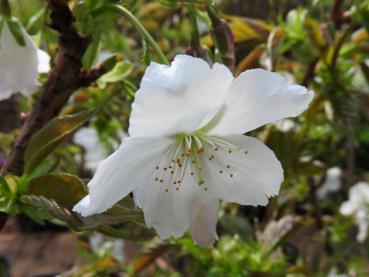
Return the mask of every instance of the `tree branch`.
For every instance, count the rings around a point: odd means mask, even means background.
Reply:
[[[24,154],[30,140],[34,133],[41,129],[43,125],[58,114],[74,91],[82,87],[89,85],[105,72],[101,69],[95,70],[86,73],[81,71],[82,65],[82,59],[89,43],[89,39],[80,35],[77,30],[73,25],[74,21],[74,17],[65,0],[48,0],[48,4],[51,11],[51,23],[48,25],[59,33],[59,46],[55,61],[55,64],[50,73],[47,81],[43,88],[43,91],[36,103],[30,115],[23,126],[17,139],[13,147],[6,160],[4,167],[2,168],[1,175],[3,176],[9,173],[16,175],[22,175],[24,168]]]

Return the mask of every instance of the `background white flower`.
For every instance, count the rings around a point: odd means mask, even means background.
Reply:
[[[0,101],[8,98],[12,95],[18,92],[24,95],[28,95],[37,87],[38,83],[37,79],[38,73],[47,73],[50,69],[49,63],[51,59],[47,53],[39,49],[37,49],[32,39],[23,28],[22,30],[21,28],[26,45],[23,47],[18,44],[10,30],[7,22],[5,19],[0,36]]]
[[[350,188],[349,195],[349,200],[343,203],[340,208],[340,212],[341,214],[354,217],[355,221],[359,228],[359,231],[357,235],[357,239],[359,242],[363,242],[367,236],[369,224],[369,184],[364,182],[359,182]]]
[[[84,155],[85,159],[85,164],[86,168],[90,170],[95,171],[99,162],[107,157],[106,152],[102,144],[99,139],[98,135],[95,129],[90,127],[83,127],[78,130],[74,135],[74,142],[79,145],[83,147],[85,151]]]
[[[84,155],[86,168],[94,172],[95,172],[100,161],[107,157],[107,152],[104,146],[101,142],[97,132],[94,128],[90,127],[83,127],[78,130],[74,135],[74,142],[79,145],[82,146],[85,152]],[[117,132],[120,139],[127,137],[126,133],[122,132]],[[110,142],[115,150],[120,145],[116,145],[115,141]]]
[[[342,170],[338,167],[334,167],[327,170],[325,181],[317,191],[317,195],[319,199],[324,199],[329,193],[338,191],[340,188],[342,183],[341,180],[341,176]]]
[[[337,270],[336,268],[332,268],[329,272],[327,276],[328,277],[349,277],[349,275],[345,274],[339,274],[338,275]]]
[[[88,184],[89,194],[75,206],[74,210],[85,216],[105,211],[133,190],[136,205],[143,210],[147,226],[154,227],[162,239],[182,236],[186,230],[191,230],[193,239],[200,245],[211,245],[216,237],[216,225],[219,200],[247,205],[267,205],[269,197],[277,195],[283,178],[283,171],[279,162],[272,151],[257,139],[242,134],[268,123],[287,117],[296,116],[306,109],[314,94],[297,85],[288,85],[282,76],[260,69],[248,70],[235,79],[227,68],[219,63],[211,67],[203,60],[179,54],[170,66],[152,63],[146,71],[132,106],[129,132],[131,137],[125,139],[118,150],[99,164],[96,174]]]

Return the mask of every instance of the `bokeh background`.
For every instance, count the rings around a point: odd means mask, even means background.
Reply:
[[[0,276],[196,276],[290,276],[369,277],[369,239],[358,239],[359,227],[369,221],[369,202],[360,206],[365,218],[360,221],[356,216],[340,214],[340,206],[349,199],[351,187],[362,181],[369,189],[369,104],[369,1],[365,0],[257,0],[215,0],[218,14],[227,21],[232,31],[235,47],[235,76],[248,69],[260,67],[284,74],[289,82],[302,84],[315,92],[315,97],[309,109],[301,116],[276,122],[253,131],[251,135],[263,140],[276,154],[285,171],[285,179],[278,197],[273,198],[267,207],[240,206],[232,204],[222,205],[218,227],[219,241],[211,248],[200,248],[194,245],[189,236],[174,240],[160,241],[152,231],[144,228],[140,212],[129,205],[135,220],[98,218],[105,224],[100,227],[92,220],[77,227],[70,214],[60,214],[59,206],[29,192],[17,196],[11,206],[0,192],[0,210],[13,213],[0,233]],[[84,59],[84,68],[90,68],[114,54],[118,61],[112,71],[98,80],[97,84],[76,92],[61,113],[68,114],[96,107],[111,93],[118,92],[100,112],[74,134],[69,135],[43,163],[35,176],[50,172],[74,174],[87,182],[96,169],[97,163],[119,146],[121,140],[126,137],[131,103],[145,68],[151,60],[158,60],[128,22],[115,15],[95,17],[85,7],[99,1],[69,1],[80,32],[89,36],[92,42]],[[146,0],[121,2],[133,12],[152,35],[169,59],[180,53],[196,53],[204,58],[220,59],[209,32],[209,19],[203,7],[197,6],[197,25],[200,45],[194,46],[193,25],[187,8],[173,0],[152,1]],[[15,13],[40,46],[54,57],[57,50],[57,33],[47,26],[49,12],[43,0],[12,0]],[[0,165],[8,152],[40,91],[31,98],[16,96],[0,103]],[[66,198],[71,196],[63,190],[60,195]],[[120,204],[126,208],[130,201]]]

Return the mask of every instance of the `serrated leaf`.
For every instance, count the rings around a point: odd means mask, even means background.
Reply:
[[[100,77],[97,81],[97,85],[98,85],[100,89],[104,89],[108,83],[115,83],[121,81],[122,81],[131,73],[132,69],[132,64],[126,61],[121,61],[123,62],[118,62],[111,71],[107,73]]]
[[[30,181],[29,184],[28,196],[32,196],[29,201],[26,200],[27,203],[37,207],[42,206],[49,211],[50,214],[61,220],[73,225],[77,229],[94,229],[100,226],[115,224],[131,221],[139,224],[144,223],[142,211],[135,208],[131,198],[127,197],[116,204],[105,213],[84,217],[72,211],[73,206],[87,194],[83,183],[78,177],[66,174],[49,174],[47,175],[38,177]],[[38,199],[34,197],[40,197]]]
[[[64,138],[86,122],[95,114],[95,110],[88,110],[76,114],[58,117],[53,119],[48,123],[39,131],[33,136],[26,150],[25,155],[25,171],[28,173],[32,171],[40,162],[48,156],[53,149],[55,149]]]
[[[21,197],[21,201],[26,204],[30,205],[38,209],[40,209],[46,211],[55,218],[67,223],[73,228],[78,229],[82,224],[81,222],[75,214],[69,210],[59,205],[55,200],[51,199],[47,199],[47,198],[43,196],[29,195],[24,195]]]
[[[28,193],[37,196],[43,196],[49,199],[53,199],[55,201],[60,205],[66,208],[71,208],[80,200],[86,195],[86,191],[83,182],[77,177],[72,175],[66,174],[49,174],[32,179],[29,183],[29,188]]]
[[[98,214],[86,217],[80,217],[83,222],[83,227],[88,229],[95,228],[101,225],[107,225],[121,223],[129,221],[132,221],[136,223],[142,223],[144,222],[143,218],[143,214],[141,210],[135,208],[131,197],[127,197],[116,204],[106,212],[102,214]]]

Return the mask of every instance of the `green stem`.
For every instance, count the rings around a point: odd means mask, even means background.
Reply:
[[[6,17],[10,18],[11,16],[11,10],[10,5],[8,1],[9,0],[0,0],[1,1],[0,4],[0,15]]]
[[[115,11],[119,13],[127,19],[135,28],[140,34],[148,43],[157,54],[159,56],[160,60],[163,64],[169,65],[169,62],[163,52],[149,33],[136,17],[127,9],[122,6],[115,4],[108,4],[103,7],[99,9],[93,13],[98,14],[105,11],[106,10],[111,10]]]
[[[216,25],[221,23],[221,21],[214,6],[210,5],[206,6],[206,9],[210,19],[212,23],[212,24],[216,26]]]

